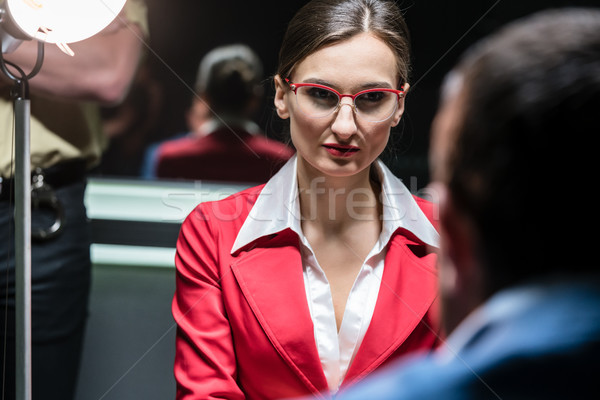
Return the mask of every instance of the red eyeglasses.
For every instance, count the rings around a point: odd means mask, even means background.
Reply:
[[[371,122],[381,122],[390,118],[397,109],[399,101],[404,95],[404,90],[398,90],[386,88],[376,88],[363,90],[353,95],[346,94],[342,94],[330,87],[318,84],[308,83],[293,83],[289,79],[285,79],[289,86],[295,95],[298,107],[302,113],[311,118],[323,118],[331,115],[340,109],[342,98],[347,97],[353,100],[351,106],[355,113],[365,120]]]

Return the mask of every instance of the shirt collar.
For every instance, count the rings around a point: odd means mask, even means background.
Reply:
[[[280,232],[288,228],[302,237],[297,175],[297,155],[294,155],[264,186],[238,234],[231,250],[232,254],[248,244],[259,238]],[[420,208],[405,185],[378,159],[375,164],[382,185],[383,215],[382,233],[380,237],[382,244],[386,244],[398,228],[404,228],[412,233],[426,244],[438,247],[439,237],[438,233]]]
[[[576,310],[586,313],[585,307],[590,306],[589,310],[595,310],[599,309],[593,304],[600,301],[598,289],[600,285],[600,278],[597,274],[574,277],[566,275],[543,277],[505,288],[494,294],[484,303],[471,312],[448,336],[444,345],[439,347],[436,353],[440,363],[446,363],[452,361],[472,343],[478,332],[494,323],[507,325],[512,321],[518,321],[519,316],[534,315],[540,318],[545,314],[547,319],[554,315],[572,315],[568,312],[560,312],[556,314],[559,305],[568,310]],[[565,338],[570,336],[567,332],[561,332]],[[541,340],[537,335],[535,341]],[[587,306],[581,308],[582,303]],[[523,341],[524,337],[518,339]]]
[[[201,125],[199,131],[204,133],[204,135],[208,135],[224,127],[226,128],[233,129],[234,127],[238,127],[243,129],[249,133],[254,135],[260,132],[260,129],[258,125],[252,121],[248,119],[232,116],[225,115],[223,116],[219,116],[219,118],[212,118],[205,122]]]

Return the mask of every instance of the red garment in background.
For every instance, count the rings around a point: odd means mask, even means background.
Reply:
[[[253,135],[242,128],[231,128],[223,126],[207,135],[199,138],[191,136],[165,142],[159,146],[157,153],[156,175],[158,178],[244,182],[264,183],[294,154],[293,149],[278,141],[270,139],[259,133]]]

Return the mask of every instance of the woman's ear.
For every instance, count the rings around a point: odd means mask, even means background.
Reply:
[[[410,86],[408,82],[406,82],[403,86],[403,90],[404,92],[399,100],[397,109],[393,116],[392,125],[394,127],[398,125],[404,112],[406,93],[407,93]]]
[[[282,79],[279,75],[274,76],[275,89],[274,106],[275,106],[277,113],[280,118],[285,119],[289,118],[289,111],[287,105],[286,98],[289,91]]]

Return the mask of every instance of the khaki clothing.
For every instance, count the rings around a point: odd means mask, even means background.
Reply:
[[[31,95],[31,118],[30,122],[31,142],[31,164],[32,170],[37,167],[46,168],[59,162],[79,158],[85,160],[89,169],[100,161],[101,155],[107,144],[107,139],[103,137],[99,106],[93,103],[67,101]],[[0,176],[7,178],[13,176],[14,164],[14,136],[14,122],[13,101],[9,96],[10,86],[0,85],[0,144]],[[147,37],[148,33],[147,12],[146,6],[142,0],[128,0],[122,13],[128,24],[135,24],[139,26]]]

